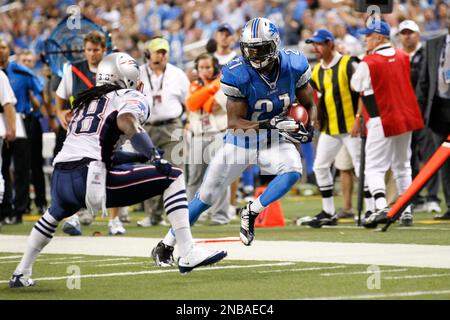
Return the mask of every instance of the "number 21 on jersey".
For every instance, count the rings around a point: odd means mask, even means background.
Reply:
[[[268,113],[272,112],[274,108],[273,101],[269,99],[261,99],[257,100],[254,106],[255,111],[253,112],[251,121],[258,121],[261,114],[264,113]],[[290,104],[290,98],[288,93],[286,93],[279,96],[278,97],[280,101],[283,101],[283,111],[287,109]]]

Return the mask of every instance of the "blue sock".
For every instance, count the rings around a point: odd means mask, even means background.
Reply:
[[[300,178],[301,174],[297,172],[289,172],[280,175],[274,178],[268,185],[265,191],[261,194],[260,199],[260,203],[265,207],[271,203],[279,199],[288,192],[291,188]]]
[[[195,197],[189,204],[188,208],[189,212],[189,222],[191,226],[197,221],[202,212],[203,212],[212,206],[204,203],[199,199]],[[174,232],[171,227],[170,232],[175,236]]]
[[[313,174],[314,154],[314,147],[312,143],[306,143],[308,144],[303,144],[301,145],[301,149],[303,156],[304,160],[305,158],[307,173],[308,175]]]
[[[197,221],[202,212],[203,212],[208,209],[211,205],[206,204],[196,197],[189,203],[188,209],[189,207],[189,220],[191,227]]]

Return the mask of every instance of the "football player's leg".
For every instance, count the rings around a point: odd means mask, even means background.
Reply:
[[[55,169],[52,179],[52,201],[51,205],[40,219],[36,223],[33,228],[28,239],[26,250],[20,262],[14,272],[9,284],[11,288],[35,285],[31,278],[33,265],[40,252],[52,239],[58,225],[61,220],[72,215],[80,209],[84,203],[84,195],[86,183],[82,170],[76,170],[72,172],[62,172]]]
[[[385,175],[391,164],[392,146],[392,139],[385,137],[381,122],[382,121],[377,118],[370,120],[367,125],[368,127],[368,132],[365,149],[366,158],[365,169],[365,176],[369,189],[375,200],[375,206],[376,210],[381,210],[387,207],[386,195]]]
[[[352,138],[349,134],[342,140],[349,153],[353,163],[355,171],[355,175],[359,178],[361,159],[361,138]],[[375,212],[375,203],[367,183],[367,177],[364,180],[364,198],[366,207],[366,211]]]
[[[261,168],[262,173],[278,175],[269,184],[265,191],[253,202],[252,211],[258,213],[271,203],[279,199],[288,192],[295,183],[300,179],[302,171],[302,165],[299,151],[297,149],[292,143],[282,142],[278,145],[260,150],[258,157],[258,162]]]
[[[314,163],[314,171],[317,183],[322,196],[322,207],[323,211],[331,215],[335,215],[335,210],[333,193],[334,185],[333,177],[330,169],[342,145],[342,142],[339,136],[333,136],[322,133],[319,138],[316,153],[316,157]]]

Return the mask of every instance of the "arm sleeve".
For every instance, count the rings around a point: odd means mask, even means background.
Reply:
[[[143,125],[150,115],[150,108],[144,96],[136,91],[131,91],[131,90],[125,93],[121,98],[118,103],[119,103],[117,108],[118,112],[118,115],[126,113],[130,113],[134,114],[139,123]]]
[[[351,79],[351,86],[354,91],[359,92],[366,92],[372,90],[372,88],[369,68],[366,62],[361,62],[357,67]]]

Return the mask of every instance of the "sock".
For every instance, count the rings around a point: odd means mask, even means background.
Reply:
[[[178,252],[180,257],[186,256],[193,246],[194,244],[190,230],[189,219],[188,204],[185,190],[184,175],[182,174],[163,192],[164,205],[166,213],[172,226],[172,229],[178,245]]]
[[[274,178],[268,185],[267,189],[261,194],[260,198],[260,202],[263,207],[267,206],[271,203],[279,199],[287,193],[291,188],[300,178],[301,174],[297,172],[289,172],[280,175]]]
[[[364,197],[366,209],[366,211],[369,211],[374,212],[375,210],[375,202],[373,197],[369,190],[368,186],[364,186]]]
[[[197,196],[189,203],[189,219],[190,225],[193,225],[197,221],[201,214],[209,208],[212,206],[201,201]]]
[[[47,210],[34,226],[28,239],[27,247],[23,256],[21,260],[14,273],[15,274],[22,274],[26,277],[31,277],[32,273],[32,267],[37,257],[44,247],[50,242],[59,222],[52,217]]]
[[[379,210],[386,208],[388,205],[385,197],[385,193],[380,191],[374,193],[375,205],[375,207],[378,211]]]
[[[258,197],[258,198],[254,200],[251,204],[251,206],[250,210],[258,214],[266,207],[262,205],[260,201],[261,196]]]
[[[334,197],[332,196],[328,197],[322,197],[322,207],[325,212],[331,215],[333,215],[335,214]],[[332,190],[331,191],[332,193]]]
[[[167,233],[163,240],[163,243],[169,246],[170,246],[174,247],[176,243],[176,240],[174,231],[171,228]]]

